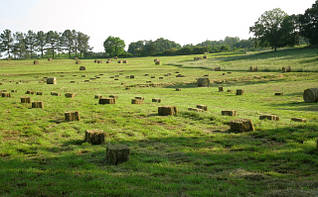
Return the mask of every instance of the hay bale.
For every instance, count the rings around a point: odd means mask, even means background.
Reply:
[[[148,76],[150,75],[146,73],[145,75],[144,73],[144,76]]]
[[[151,76],[151,78],[155,78],[155,76]]]
[[[32,108],[44,108],[44,105],[42,101],[35,101],[37,102],[32,102]]]
[[[144,100],[144,97],[138,96],[136,96],[135,99]]]
[[[278,121],[279,119],[279,117],[275,115],[260,115],[259,118],[261,120],[273,120]]]
[[[22,97],[20,98],[21,102],[22,103],[31,103],[31,98],[29,97]]]
[[[202,59],[201,57],[194,57],[194,59],[193,57],[194,61],[198,61]]]
[[[17,93],[17,90],[11,90],[11,93]]]
[[[291,121],[298,122],[307,122],[307,120],[303,118],[291,118]]]
[[[209,108],[205,105],[202,105],[200,104],[195,106],[199,109],[203,109],[201,110],[207,111],[208,109]]]
[[[221,111],[221,114],[224,116],[236,116],[237,114],[238,113],[234,110],[223,110],[225,111]]]
[[[115,104],[116,103],[116,99],[112,98],[99,98],[99,104]]]
[[[34,60],[33,63],[34,65],[38,65],[39,63],[39,61],[38,60]]]
[[[2,92],[1,95],[3,97],[11,97],[11,94],[7,92]]]
[[[86,67],[85,66],[81,66],[80,65],[79,70],[82,71],[86,70]]]
[[[203,59],[207,59],[208,58],[205,54],[203,57]]]
[[[225,91],[224,90],[224,87],[220,86],[219,88],[218,86],[218,91],[221,92]]]
[[[137,98],[131,100],[131,104],[143,104],[144,100],[140,99],[135,99]]]
[[[64,116],[65,114],[65,121],[79,121],[80,119],[79,112],[75,111],[76,112],[65,112]]]
[[[76,64],[80,64],[81,63],[80,60],[76,60],[75,63]]]
[[[53,61],[53,59],[52,58],[48,58],[48,61]]]
[[[84,82],[90,82],[90,80],[84,80]]]
[[[273,95],[278,96],[282,96],[283,94],[283,92],[277,92]]]
[[[125,90],[130,90],[130,87],[125,87]]]
[[[249,68],[250,72],[257,72],[258,71],[258,67],[256,66],[257,67],[250,66],[250,70]]]
[[[114,95],[110,95],[109,98],[119,99],[118,98],[118,96]]]
[[[35,92],[31,90],[27,90],[25,94],[32,94],[33,96],[34,93]]]
[[[130,149],[127,146],[118,144],[114,145],[108,144],[106,148],[106,163],[112,165],[117,165],[125,162],[129,160]]]
[[[179,75],[176,75],[176,77],[185,77],[185,76],[181,74],[177,74]]]
[[[97,60],[97,64],[101,64],[102,62],[102,60]]]
[[[41,92],[36,92],[36,95],[43,95],[43,93]]]
[[[107,65],[108,64],[112,62],[109,60],[106,61]]]
[[[176,91],[181,91],[181,88],[176,88]]]
[[[244,91],[241,89],[237,89],[236,91],[236,95],[243,95]]]
[[[236,119],[238,120],[234,120],[229,123],[230,127],[230,131],[233,132],[243,132],[254,131],[255,129],[253,124],[251,120],[249,119]]]
[[[188,108],[188,111],[203,112],[204,112],[204,110],[196,108]]]
[[[60,96],[60,94],[54,91],[53,90],[50,94],[53,96]]]
[[[164,79],[164,77],[159,77],[160,80]]]
[[[217,67],[213,70],[217,71],[221,71],[221,67]]]
[[[130,79],[134,79],[136,77],[134,75],[130,75],[129,77]]]
[[[161,103],[161,99],[159,98],[154,98],[153,97],[152,102]]]
[[[174,106],[160,106],[162,107],[158,107],[158,115],[163,116],[176,115],[177,113],[177,108]]]
[[[160,60],[156,60],[158,61],[155,61],[155,65],[160,65],[160,63],[161,65]]]
[[[75,83],[75,81],[70,81],[70,83]]]
[[[120,63],[118,64],[122,63],[122,60],[118,60],[117,63]]]
[[[113,58],[116,60],[119,58],[116,56]]]
[[[73,93],[65,93],[65,97],[68,98],[74,98],[75,96],[75,94]]]
[[[197,83],[198,87],[209,87],[210,85],[210,79],[208,78],[199,78],[198,80],[197,78]]]
[[[47,82],[46,80],[47,84],[56,84],[57,82],[56,78],[54,77],[52,78],[47,78]]]
[[[100,95],[95,95],[94,98],[97,99],[99,99],[103,97]]]
[[[318,88],[312,88],[304,90],[303,96],[304,102],[309,103],[311,103],[318,102]]]
[[[127,64],[129,62],[127,60],[123,60],[123,63]]]
[[[227,92],[230,93],[233,91],[229,89],[228,88]]]
[[[100,130],[86,130],[85,133],[85,137],[84,141],[89,143],[95,145],[103,144],[105,141],[105,135],[104,131]]]

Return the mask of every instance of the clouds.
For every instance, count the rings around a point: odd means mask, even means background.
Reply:
[[[314,3],[314,0],[293,1],[287,0],[269,0],[265,1],[257,0],[246,0],[242,1],[232,0],[225,0],[221,1],[211,0],[163,0],[159,1],[149,0],[88,0],[43,0],[39,1],[35,0],[30,0],[34,3],[28,4],[24,3],[17,6],[20,13],[16,16],[12,13],[1,14],[0,22],[1,26],[6,26],[14,31],[26,31],[30,29],[37,31],[42,30],[46,31],[51,30],[63,31],[66,29],[75,29],[83,32],[87,34],[91,37],[90,42],[95,51],[103,51],[102,42],[110,35],[119,36],[127,43],[134,41],[146,39],[155,39],[159,37],[164,37],[178,42],[182,44],[189,43],[197,43],[207,39],[217,40],[222,39],[226,36],[238,36],[242,38],[249,38],[249,28],[264,11],[278,7],[290,14],[297,13],[302,13]]]

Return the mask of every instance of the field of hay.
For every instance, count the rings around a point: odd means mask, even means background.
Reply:
[[[0,196],[184,196],[318,196],[318,150],[316,142],[318,138],[318,103],[304,103],[303,98],[304,89],[318,88],[318,49],[297,48],[281,50],[276,53],[268,51],[243,53],[235,52],[208,54],[208,59],[193,61],[197,55],[187,56],[128,58],[128,64],[118,64],[116,59],[107,65],[105,58],[102,64],[94,63],[94,60],[80,60],[80,64],[75,64],[75,60],[61,59],[50,61],[43,59],[35,66],[33,60],[0,60],[0,92],[11,92],[11,97],[0,97]],[[130,160],[117,166],[105,163],[106,144],[126,144],[130,149]],[[229,132],[229,121],[241,118],[252,119],[256,131],[240,133]],[[106,133],[105,145],[92,145],[84,141],[85,131],[90,129],[100,129]],[[176,116],[158,116],[158,106],[176,106],[178,112]],[[112,95],[118,96],[115,104],[99,105],[95,95],[107,96]],[[30,97],[32,101],[43,101],[44,108],[31,109],[31,104],[20,104],[20,97]],[[80,121],[65,121],[63,113],[79,111]],[[197,87],[197,79],[207,75],[212,82],[210,87]],[[280,121],[259,120],[260,115],[279,115]],[[199,104],[206,105],[209,110],[204,112],[188,111],[188,108],[194,108]],[[237,110],[237,116],[221,116],[221,110]],[[131,104],[131,99],[137,96],[144,97],[144,104]],[[57,81],[55,85],[46,84],[45,77],[56,77]],[[293,122],[290,118],[305,118],[307,123]],[[31,95],[25,94],[27,90],[44,93],[42,95]],[[291,66],[292,72],[281,72],[281,68]],[[75,93],[75,98],[65,98],[64,93]],[[245,90],[243,95],[234,95],[237,89]],[[162,103],[153,103],[152,98],[160,98]],[[249,72],[251,66],[259,68],[257,72]],[[155,65],[154,58],[160,58],[160,65]],[[57,92],[61,96],[51,96],[52,91]],[[86,70],[79,71],[79,66],[85,66]],[[224,92],[217,91],[220,86],[224,87]],[[278,92],[283,92],[282,96],[273,96]],[[215,67],[220,67],[222,71],[215,71]],[[180,74],[185,77],[175,77]]]

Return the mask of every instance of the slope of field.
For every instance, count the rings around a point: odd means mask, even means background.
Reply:
[[[193,61],[193,56],[160,57],[161,65],[154,65],[154,57],[136,58],[128,58],[128,64],[119,64],[114,60],[109,64],[97,64],[90,60],[81,60],[81,64],[77,65],[74,60],[39,60],[39,65],[33,65],[33,60],[10,61],[0,60],[0,92],[17,90],[8,98],[0,98],[0,196],[318,196],[318,151],[316,143],[318,136],[318,103],[303,103],[303,91],[308,88],[318,88],[318,49],[283,49],[277,52],[229,53],[208,54],[208,59]],[[131,149],[130,160],[125,163],[115,166],[104,163],[107,143],[128,145]],[[228,122],[239,118],[247,118],[253,121],[256,131],[243,133],[230,133]],[[91,145],[83,141],[86,129],[100,129],[106,132],[106,145]],[[162,117],[157,115],[157,107],[167,105],[177,106],[179,113],[175,116]],[[104,96],[117,95],[118,99],[114,105],[99,105],[94,96],[99,94]],[[20,104],[20,97],[30,96],[33,101],[43,101],[45,109],[32,109],[30,104]],[[81,121],[64,122],[64,112],[79,111]],[[197,88],[196,79],[207,75],[213,83],[210,87]],[[190,112],[187,108],[201,104],[208,105],[208,112]],[[261,114],[274,114],[280,117],[279,121],[258,120]],[[130,100],[136,96],[145,97],[144,105],[132,105]],[[221,110],[237,110],[237,117],[221,116]],[[47,85],[43,77],[57,77],[57,85]],[[43,92],[42,96],[24,94],[28,90]],[[281,67],[291,66],[293,72],[281,73]],[[291,122],[294,117],[307,119],[306,123]],[[63,97],[68,91],[77,94],[73,99]],[[242,89],[246,92],[240,96],[235,95],[235,89]],[[258,66],[258,72],[249,72],[250,66]],[[161,98],[162,103],[152,103],[151,98]],[[59,92],[62,96],[50,96],[51,91]],[[225,92],[218,92],[218,86],[224,86]],[[274,92],[283,92],[283,96],[274,96]],[[87,71],[79,71],[79,66],[85,66]],[[213,71],[217,67],[221,67],[221,71]],[[135,79],[127,78],[133,74]],[[185,77],[176,77],[179,73]],[[174,90],[181,87],[181,91]]]

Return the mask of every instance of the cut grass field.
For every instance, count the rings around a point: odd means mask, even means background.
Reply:
[[[198,55],[166,57],[160,57],[161,65],[154,65],[154,57],[136,58],[128,58],[128,64],[109,63],[96,64],[91,60],[81,60],[81,65],[76,65],[74,60],[39,60],[39,65],[33,65],[33,60],[10,61],[0,60],[0,90],[18,90],[8,98],[0,98],[0,196],[7,196],[318,196],[318,150],[315,145],[318,134],[318,103],[304,103],[302,96],[304,90],[308,88],[318,88],[318,49],[296,48],[276,52],[223,53],[209,54],[206,60],[192,61]],[[129,146],[131,152],[129,161],[116,166],[109,165],[104,162],[107,143],[122,144]],[[228,132],[228,122],[239,118],[247,118],[252,120],[256,128],[254,132],[238,133]],[[106,145],[91,145],[83,141],[86,129],[100,129],[106,132]],[[176,106],[179,113],[175,116],[157,116],[157,107],[166,105]],[[115,105],[99,105],[98,100],[93,97],[98,94],[105,96],[118,95]],[[30,96],[33,101],[44,101],[44,109],[32,109],[30,104],[20,104],[20,97]],[[197,88],[196,79],[208,74],[212,82],[211,87]],[[81,121],[64,122],[64,112],[79,111]],[[208,105],[208,112],[190,112],[186,109],[201,104]],[[274,114],[280,117],[279,121],[259,120],[259,116],[264,114]],[[130,100],[136,96],[145,97],[144,105],[132,105]],[[237,117],[221,116],[221,110],[237,110]],[[47,85],[42,77],[57,77],[57,85]],[[42,96],[24,94],[28,90],[44,92]],[[307,118],[307,123],[292,122],[290,118]],[[279,71],[284,66],[291,66],[293,72],[283,73]],[[64,98],[66,92],[76,93],[75,98]],[[244,89],[244,95],[236,96],[235,89]],[[258,66],[258,72],[249,72],[249,66]],[[161,98],[162,103],[152,103],[151,98]],[[63,96],[50,96],[51,91],[59,92]],[[224,86],[225,92],[218,92],[217,86]],[[88,82],[83,81],[96,76],[101,77]],[[274,96],[274,92],[283,92],[283,96]],[[79,71],[79,66],[85,66],[87,71]],[[214,71],[214,67],[221,67],[222,71]],[[176,77],[178,71],[186,77]],[[125,78],[134,74],[134,79]],[[181,87],[181,91],[174,90]]]

